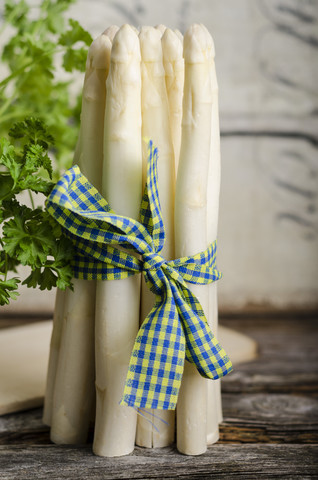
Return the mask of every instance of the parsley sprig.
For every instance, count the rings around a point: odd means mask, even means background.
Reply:
[[[18,295],[18,285],[22,280],[17,276],[7,277],[17,272],[17,267],[21,264],[30,267],[30,275],[21,283],[33,288],[38,287],[42,290],[58,286],[61,290],[71,285],[72,271],[70,265],[70,260],[72,256],[72,249],[70,241],[64,236],[58,223],[41,207],[34,207],[33,194],[41,193],[47,196],[52,189],[52,166],[48,151],[53,145],[53,138],[42,121],[36,118],[30,117],[13,125],[9,132],[10,139],[0,138],[0,223],[2,227],[2,235],[0,239],[0,305],[7,304]],[[21,194],[27,191],[30,197],[32,208],[21,202]]]
[[[2,63],[6,66],[7,74],[4,78],[0,78],[0,137],[6,135],[12,123],[23,119],[27,116],[36,116],[43,119],[55,138],[55,147],[54,155],[56,160],[57,172],[69,166],[69,160],[75,147],[80,115],[81,96],[74,85],[75,71],[84,71],[88,47],[92,43],[92,38],[88,32],[84,30],[76,20],[66,18],[67,10],[76,0],[42,0],[33,5],[23,0],[5,0],[0,8],[3,19],[0,35],[4,29],[8,35],[0,36],[0,53]],[[7,39],[5,44],[1,45],[3,37]],[[60,74],[56,75],[57,70]]]

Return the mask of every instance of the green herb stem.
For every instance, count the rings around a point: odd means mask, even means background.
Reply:
[[[33,211],[35,208],[34,200],[32,194],[32,193],[30,189],[28,189],[29,198],[30,198],[31,204]]]

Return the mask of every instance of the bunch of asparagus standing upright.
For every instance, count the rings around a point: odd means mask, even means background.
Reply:
[[[220,177],[220,159],[218,109],[218,91],[214,62],[214,48],[212,39],[205,26],[196,24],[189,27],[184,36],[163,26],[135,28],[128,25],[110,27],[92,43],[88,55],[84,82],[80,133],[74,157],[82,172],[107,200],[117,214],[139,219],[139,210],[146,177],[147,148],[143,138],[151,138],[159,151],[158,170],[159,194],[167,241],[161,254],[168,260],[204,251],[217,235],[218,205]],[[179,452],[191,455],[203,454],[208,445],[218,441],[218,425],[222,418],[219,381],[204,380],[192,364],[186,362],[176,412],[160,410],[138,412],[132,408],[118,405],[122,395],[132,349],[140,325],[153,306],[154,297],[138,274],[122,280],[95,281],[74,279],[74,291],[57,292],[44,410],[44,422],[51,426],[51,440],[56,443],[73,444],[86,442],[90,423],[95,422],[93,449],[95,454],[103,456],[120,456],[132,452],[135,444],[146,447],[164,447],[176,441]],[[217,330],[217,311],[216,284],[204,286],[191,285],[191,289],[200,301],[213,332]]]

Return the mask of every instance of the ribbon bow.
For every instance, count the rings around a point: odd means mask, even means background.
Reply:
[[[156,297],[154,306],[142,324],[136,337],[132,353],[121,404],[128,406],[155,409],[175,409],[184,367],[185,358],[194,365],[203,377],[214,379],[220,378],[232,370],[232,365],[227,355],[212,333],[198,299],[192,294],[186,283],[207,284],[222,278],[216,267],[216,241],[204,251],[192,256],[166,261],[160,254],[164,244],[165,236],[157,185],[157,161],[158,153],[150,140],[147,168],[147,182],[140,209],[140,222],[127,217],[116,215],[107,202],[81,173],[78,166],[69,169],[55,186],[47,200],[47,210],[61,225],[74,244],[75,254],[72,263],[75,277],[85,279],[122,279],[142,271],[148,286]],[[141,259],[130,254],[132,249],[139,255]]]

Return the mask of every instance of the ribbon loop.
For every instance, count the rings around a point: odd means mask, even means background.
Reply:
[[[163,248],[165,237],[157,185],[157,163],[158,153],[149,140],[148,149],[147,182],[140,209],[141,223],[130,218],[117,215],[111,209],[107,202],[81,173],[77,166],[69,169],[56,185],[46,202],[47,211],[56,219],[73,242],[75,253],[72,263],[75,278],[104,280],[111,279],[122,279],[134,274],[143,272],[147,285],[156,295],[155,305],[142,324],[135,341],[131,357],[121,404],[122,405],[155,409],[175,409],[181,382],[185,359],[195,364],[199,373],[206,378],[215,379],[225,375],[232,370],[232,364],[210,329],[199,301],[188,288],[187,283],[208,284],[222,277],[216,266],[216,241],[204,251],[190,257],[166,261],[159,253]]]

